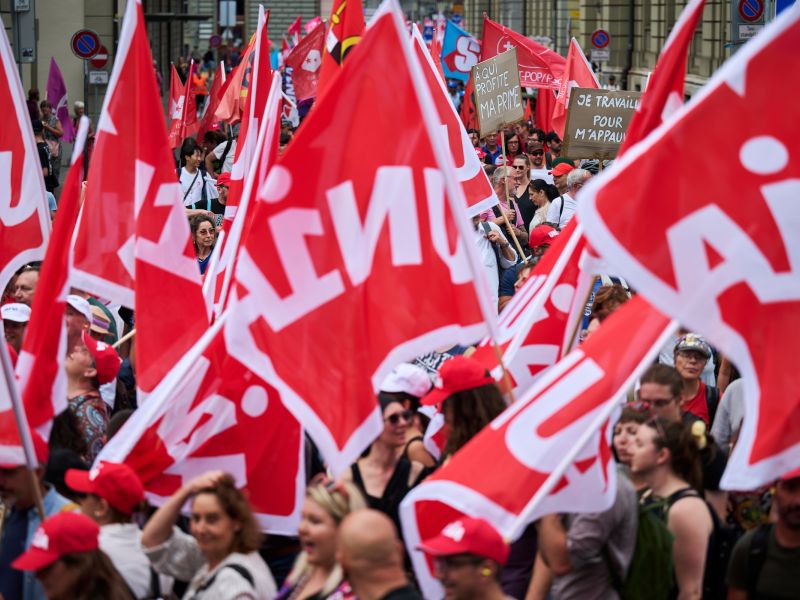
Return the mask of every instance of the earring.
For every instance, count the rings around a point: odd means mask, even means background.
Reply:
[[[485,567],[481,570],[481,574],[485,577],[488,577],[492,575],[492,571],[489,567]]]

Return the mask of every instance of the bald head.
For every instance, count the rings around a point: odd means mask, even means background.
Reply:
[[[370,509],[355,511],[346,516],[339,528],[338,536],[339,542],[340,562],[349,576],[361,577],[376,569],[397,568],[402,569],[402,554],[394,524],[384,513]]]

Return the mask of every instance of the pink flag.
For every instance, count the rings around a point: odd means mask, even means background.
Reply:
[[[599,512],[610,506],[616,490],[616,473],[610,443],[613,426],[612,416],[620,397],[651,362],[676,326],[638,296],[612,314],[595,334],[551,369],[527,393],[480,432],[445,465],[408,494],[400,506],[404,536],[424,598],[442,598],[441,585],[434,579],[432,566],[416,546],[423,539],[431,537],[460,515],[479,516],[491,522],[506,539],[514,540],[528,524],[544,514],[576,512]]]
[[[0,109],[4,122],[0,128],[0,289],[4,289],[13,274],[28,262],[42,260],[50,230],[50,217],[39,157],[16,64],[4,28],[0,34]]]
[[[55,114],[61,124],[63,132],[63,140],[67,142],[72,142],[75,138],[75,133],[72,121],[69,112],[69,106],[66,86],[59,68],[54,57],[51,57],[50,65],[47,83],[47,100],[53,105]]]
[[[566,65],[559,89],[551,120],[551,129],[563,139],[565,129],[570,91],[573,87],[599,89],[599,84],[590,65],[586,59],[583,51],[575,38],[572,38],[567,55]]]
[[[152,72],[152,60],[140,0],[128,0],[117,56],[99,123],[95,149],[90,166],[87,190],[74,248],[73,284],[80,288],[135,309],[137,324],[137,386],[144,392],[149,392],[197,340],[208,325],[207,311],[202,295],[199,271],[169,147],[160,98]]]
[[[737,366],[743,378],[745,413],[741,431],[721,483],[727,489],[752,489],[775,480],[800,465],[800,394],[796,358],[800,349],[800,215],[800,156],[796,141],[800,135],[800,114],[795,97],[795,82],[800,79],[800,62],[788,59],[800,44],[800,5],[787,10],[736,53],[686,105],[627,153],[602,177],[584,187],[578,212],[590,243],[655,306],[709,339]],[[708,172],[723,163],[726,176],[709,179]],[[706,140],[702,147],[685,144],[688,138]],[[620,213],[618,199],[625,198],[625,210]],[[646,221],[647,227],[630,227]]]
[[[305,23],[304,28],[306,34],[311,33],[318,25],[322,24],[322,20],[320,16],[316,16],[311,19]]]
[[[240,251],[229,306],[230,352],[280,392],[282,400],[315,440],[334,474],[340,475],[383,428],[374,392],[393,366],[436,347],[475,339],[487,330],[480,301],[470,260],[477,262],[470,235],[476,235],[456,200],[460,189],[442,144],[430,136],[437,127],[433,102],[410,46],[403,19],[388,3],[317,104],[262,186],[251,228]],[[368,154],[360,151],[364,139],[395,139],[395,144],[377,144]],[[327,165],[310,178],[308,165]],[[394,85],[386,87],[384,77],[391,71]],[[349,107],[349,118],[342,119],[341,107]]]
[[[688,50],[704,8],[705,0],[690,0],[682,12],[680,18],[675,24],[660,54],[655,68],[650,78],[647,88],[641,98],[638,110],[634,114],[630,122],[618,153],[618,158],[633,145],[642,140],[666,118],[679,109],[684,104],[684,90],[686,66]]]

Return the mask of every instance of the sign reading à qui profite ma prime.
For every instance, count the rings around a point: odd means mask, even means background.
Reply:
[[[615,157],[634,112],[639,106],[641,92],[615,91],[587,88],[572,88],[570,92],[562,155],[577,159],[582,158],[610,159]]]
[[[516,47],[472,67],[472,75],[475,93],[475,102],[481,136],[497,131],[503,127],[521,121],[524,117],[524,109],[521,92]]]

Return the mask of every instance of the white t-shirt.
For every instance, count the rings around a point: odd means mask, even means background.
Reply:
[[[577,207],[576,200],[569,195],[565,193],[561,198],[555,198],[551,203],[547,215],[547,222],[558,224],[559,229],[563,229],[573,217]],[[561,209],[562,197],[564,202],[563,211]],[[559,212],[561,214],[559,220]]]
[[[145,555],[140,543],[140,532],[137,526],[131,522],[126,524],[104,524],[100,529],[99,541],[100,549],[108,555],[115,567],[122,576],[137,598],[146,598],[151,591],[151,582],[150,561]],[[167,594],[171,590],[173,582],[172,578],[164,575],[159,576],[162,594]]]
[[[545,167],[540,169],[531,169],[530,174],[530,180],[541,179],[545,181],[550,184],[554,184],[553,176],[548,171]]]
[[[221,168],[220,173],[230,173],[232,169],[238,139],[233,139],[227,154]],[[212,152],[218,161],[221,158],[226,148],[227,142],[224,142],[215,147]]]
[[[198,169],[194,174],[190,173],[182,166],[180,176],[180,188],[184,206],[190,207],[196,203],[200,202],[202,198],[202,186],[205,181],[206,189],[207,199],[211,199],[218,198],[218,193],[215,184],[215,180]],[[206,207],[198,205],[197,208],[204,209]]]

